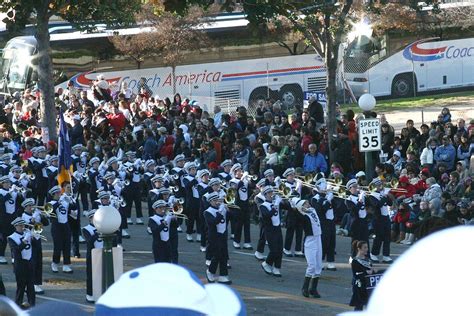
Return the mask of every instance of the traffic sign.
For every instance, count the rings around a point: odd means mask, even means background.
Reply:
[[[359,152],[363,152],[380,151],[382,143],[381,138],[381,127],[380,120],[376,118],[372,118],[370,119],[363,119],[359,120],[358,126],[359,140]]]

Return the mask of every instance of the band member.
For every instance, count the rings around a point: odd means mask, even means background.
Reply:
[[[197,241],[201,243],[200,248],[201,253],[206,251],[206,224],[204,218],[205,202],[203,202],[204,196],[208,191],[208,187],[210,172],[206,169],[202,169],[197,172],[198,180],[199,182],[197,187],[199,195],[199,215],[200,233],[197,237]]]
[[[354,250],[357,254],[354,258],[351,263],[352,273],[353,273],[352,284],[353,294],[350,302],[350,306],[354,306],[356,311],[361,311],[368,301],[368,294],[366,290],[366,286],[365,277],[376,272],[373,268],[369,260],[367,260],[368,248],[368,244],[364,241],[358,241],[354,240],[352,244]]]
[[[233,177],[230,183],[230,187],[236,190],[237,194],[236,195],[235,203],[239,208],[233,212],[231,218],[235,220],[233,243],[234,249],[241,249],[240,241],[241,243],[242,228],[244,235],[244,242],[243,249],[253,250],[250,237],[250,213],[248,197],[249,199],[249,187],[248,174],[242,172],[242,167],[238,162],[232,166],[231,171]]]
[[[89,186],[87,182],[87,178],[82,176],[86,174],[87,158],[87,152],[82,152],[85,148],[81,144],[77,144],[71,147],[73,153],[71,156],[72,160],[73,172],[77,172],[78,174],[77,180],[79,181],[79,185],[77,189],[81,198],[82,208],[83,211],[86,212],[89,210],[89,202],[88,200]]]
[[[184,169],[185,159],[185,155],[179,154],[174,158],[173,163],[174,167],[169,171],[172,181],[173,185],[177,188],[177,192],[174,193],[177,198],[185,198],[186,194],[183,182],[183,179],[186,173]],[[178,229],[177,227],[178,232],[182,232],[181,224],[184,221],[180,218],[178,218]]]
[[[145,162],[144,167],[145,171],[143,176],[144,188],[143,192],[146,194],[151,190],[154,188],[154,187],[151,181],[155,174],[156,164],[154,160],[150,159]]]
[[[9,178],[11,182],[12,186],[16,186],[18,189],[23,190],[22,195],[25,199],[27,195],[31,195],[31,193],[28,188],[30,182],[29,178],[31,178],[26,174],[22,174],[23,169],[19,166],[15,165],[10,168]]]
[[[295,256],[302,257],[304,255],[302,251],[302,243],[303,229],[301,219],[296,212],[289,209],[291,206],[287,207],[288,211],[286,219],[286,226],[285,243],[284,247],[283,252],[286,256],[292,256],[291,249],[293,239],[293,235],[295,235]],[[285,187],[289,188],[292,196],[301,196],[301,185],[295,181],[295,176],[296,172],[294,168],[287,168],[283,174]]]
[[[205,211],[204,214],[208,229],[208,244],[207,251],[210,255],[211,261],[206,273],[207,280],[212,283],[217,281],[218,283],[231,284],[231,281],[228,276],[228,268],[227,263],[228,259],[227,236],[227,221],[226,217],[227,213],[227,208],[223,205],[219,195],[216,191],[208,195],[207,199],[210,205]],[[219,266],[219,277],[216,277],[217,269]]]
[[[335,260],[336,232],[332,202],[334,196],[332,191],[328,192],[327,183],[325,178],[320,178],[316,183],[317,191],[316,195],[312,197],[311,203],[318,213],[319,218],[321,223],[322,235],[323,259],[326,259],[327,265],[327,270],[334,271],[338,270],[334,264]]]
[[[82,233],[86,242],[87,251],[86,254],[86,273],[87,277],[86,284],[86,301],[90,303],[94,302],[93,296],[92,283],[92,249],[98,248],[99,249],[103,248],[103,241],[93,223],[93,218],[96,210],[92,210],[86,213],[89,219],[89,224],[82,228]]]
[[[262,191],[263,196],[265,197],[265,201],[260,206],[260,212],[261,212],[264,225],[264,233],[267,240],[270,251],[265,261],[261,264],[265,273],[278,277],[282,276],[280,271],[282,259],[283,240],[281,228],[280,215],[279,208],[277,207],[282,200],[278,197],[273,200],[273,196],[274,188],[270,186],[266,186]]]
[[[44,293],[43,289],[41,288],[43,276],[43,265],[42,246],[42,242],[41,237],[37,234],[32,234],[31,245],[32,243],[32,258],[34,266],[34,287],[35,293],[40,294]],[[36,224],[41,224],[43,227],[49,225],[49,221],[47,217],[41,214],[41,211],[37,209],[33,209],[35,202],[33,198],[28,198],[23,201],[21,205],[24,211],[21,217],[25,222],[27,224],[32,226]]]
[[[259,210],[260,206],[264,201],[265,203],[265,198],[263,194],[262,195],[262,190],[266,185],[266,179],[264,178],[259,181],[256,185],[258,192],[255,196],[254,198],[254,202],[256,206],[258,211],[259,227],[260,228],[259,235],[259,239],[257,244],[257,248],[254,254],[256,258],[256,259],[261,261],[265,260],[264,251],[266,240],[265,236],[264,231],[263,219]]]
[[[102,176],[99,171],[98,169],[99,167],[100,159],[96,157],[94,157],[90,159],[89,164],[90,167],[88,171],[88,178],[90,186],[90,196],[92,203],[92,208],[96,210],[97,206],[95,202],[97,199],[97,192],[102,186]]]
[[[123,201],[122,195],[127,186],[126,183],[119,178],[116,178],[116,172],[112,171],[107,171],[104,176],[103,183],[103,191],[108,193],[109,199],[108,204],[116,208],[119,212],[121,216],[121,220],[120,233],[121,237],[118,241],[119,244],[121,244],[121,238],[130,239],[130,236],[126,229],[128,228],[127,221],[127,217],[126,208]],[[102,195],[103,199],[106,196]],[[98,200],[101,200],[100,196]],[[102,202],[98,203],[102,205]]]
[[[15,190],[11,190],[11,183],[8,175],[0,177],[0,232],[2,236],[0,239],[0,264],[7,264],[7,260],[5,258],[5,251],[7,244],[7,236],[13,233],[14,227],[10,224],[17,216],[18,194]]]
[[[359,194],[358,189],[358,183],[356,179],[352,179],[347,182],[346,186],[350,193],[345,202],[348,211],[353,221],[350,227],[350,235],[353,243],[356,240],[360,241],[364,241],[368,244],[369,236],[369,232],[367,218],[367,212],[365,208],[365,194],[362,190]],[[356,254],[354,248],[355,247],[351,247],[351,258],[354,258]]]
[[[30,170],[33,170],[35,177],[35,183],[36,185],[33,191],[34,195],[33,198],[37,197],[36,198],[36,202],[39,205],[43,205],[48,193],[48,188],[49,184],[48,180],[48,176],[46,172],[46,169],[48,166],[46,159],[46,147],[42,146],[39,146],[36,151],[37,156],[32,165]]]
[[[10,168],[10,164],[11,158],[9,153],[7,153],[0,156],[0,176],[5,176],[9,174]]]
[[[11,224],[15,230],[12,234],[8,236],[8,242],[10,246],[13,259],[14,260],[13,265],[17,286],[15,298],[15,301],[18,306],[23,306],[23,297],[26,290],[29,307],[30,306],[34,306],[36,298],[34,286],[34,265],[33,260],[31,239],[32,237],[30,231],[25,229],[25,221],[18,217],[11,222]]]
[[[378,256],[383,243],[383,257],[382,259],[384,263],[392,263],[393,261],[390,256],[391,227],[389,213],[389,208],[392,204],[392,202],[386,195],[386,190],[384,190],[383,183],[379,178],[375,178],[372,182],[372,185],[376,187],[376,191],[371,193],[368,197],[368,203],[373,210],[374,218],[374,225],[375,235],[370,256],[370,260],[376,263],[379,263]]]
[[[311,297],[320,298],[317,288],[323,265],[322,264],[322,256],[321,227],[318,215],[315,209],[311,207],[309,202],[305,200],[301,200],[297,199],[294,204],[297,210],[297,214],[301,219],[305,233],[304,248],[304,252],[308,267],[307,265],[304,283],[302,289],[302,295],[306,297],[313,296]]]
[[[222,171],[218,173],[218,177],[223,181],[228,182],[232,179],[230,172],[232,165],[232,161],[228,159],[226,160],[224,160],[220,165],[220,166],[222,169]]]
[[[60,194],[61,190],[59,186],[55,186],[48,191],[51,199],[48,203],[52,205],[55,216],[51,217],[51,233],[53,241],[53,256],[51,266],[52,273],[58,273],[58,266],[62,253],[63,259],[63,267],[62,269],[64,273],[74,273],[70,266],[71,262],[70,258],[71,246],[71,231],[68,222],[68,218],[69,216],[67,207],[60,199]]]
[[[152,231],[153,241],[152,247],[154,258],[155,263],[160,262],[171,262],[170,234],[169,230],[171,221],[177,219],[171,214],[166,212],[168,207],[167,203],[163,200],[158,200],[153,203],[153,208],[155,212],[155,215],[149,218],[149,222],[148,225]]]
[[[69,215],[68,219],[68,223],[70,228],[72,239],[72,246],[73,254],[75,258],[80,258],[79,243],[79,237],[81,232],[80,217],[79,208],[77,198],[73,194],[71,185],[68,181],[64,181],[61,185],[63,193],[61,196],[59,201],[67,211]]]
[[[47,160],[49,165],[46,169],[46,173],[48,178],[48,190],[57,184],[58,166],[58,156],[54,155],[52,155]]]
[[[197,229],[197,233],[200,239],[200,229],[198,213],[199,211],[199,193],[197,188],[198,180],[196,179],[196,175],[197,169],[195,163],[191,162],[187,162],[185,165],[185,169],[187,174],[183,179],[183,184],[186,192],[185,199],[185,208],[188,219],[187,221],[186,238],[188,242],[193,242],[194,224],[196,223]]]
[[[170,233],[169,231],[171,258],[171,263],[178,264],[178,220],[172,220],[170,226],[169,225]],[[174,197],[176,196],[171,195],[171,191],[167,187],[162,187],[159,191],[158,199],[164,200],[169,208],[174,208],[175,204],[180,202]]]
[[[152,206],[154,202],[158,200],[159,199],[160,189],[163,188],[164,179],[163,176],[158,174],[158,175],[153,176],[150,180],[150,182],[152,186],[148,192],[147,205],[148,203],[148,217],[152,217],[154,215],[154,211]],[[151,234],[151,230],[147,226],[147,230],[149,234]]]
[[[128,151],[130,152],[126,152],[127,160],[128,161],[123,164],[127,171],[127,178],[130,182],[129,187],[128,185],[125,193],[124,191],[124,196],[126,204],[127,218],[127,224],[133,224],[131,217],[132,209],[132,205],[135,204],[136,218],[136,225],[144,225],[142,211],[141,199],[142,181],[142,174],[141,160],[135,160],[136,156],[135,152]]]

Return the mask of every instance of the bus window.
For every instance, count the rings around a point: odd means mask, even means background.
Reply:
[[[1,68],[2,72],[1,75],[2,79],[6,79],[8,88],[17,89],[24,89],[27,82],[29,72],[31,69],[30,65],[32,54],[35,48],[28,45],[21,45],[21,43],[13,43],[5,48],[2,57]]]

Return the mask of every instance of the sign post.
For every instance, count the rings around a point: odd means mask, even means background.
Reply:
[[[376,99],[370,94],[363,94],[358,101],[359,106],[364,112],[365,119],[360,120],[358,124],[359,142],[359,152],[365,152],[365,170],[367,181],[372,181],[374,170],[373,158],[372,151],[381,151],[381,127],[380,120],[372,116],[372,111],[376,105]]]

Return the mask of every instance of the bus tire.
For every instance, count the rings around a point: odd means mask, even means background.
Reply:
[[[258,108],[258,104],[260,101],[264,101],[267,99],[269,91],[268,91],[267,87],[258,87],[253,90],[250,94],[248,102],[249,108],[254,109]]]
[[[392,83],[392,97],[399,98],[411,97],[414,96],[414,92],[413,75],[408,73],[406,74],[397,75],[394,79]],[[416,82],[416,77],[415,79],[415,84]]]
[[[298,105],[302,104],[303,97],[303,91],[300,85],[296,84],[291,84],[287,85],[283,85],[279,91],[279,98],[282,104],[282,110],[287,110],[296,108]]]

